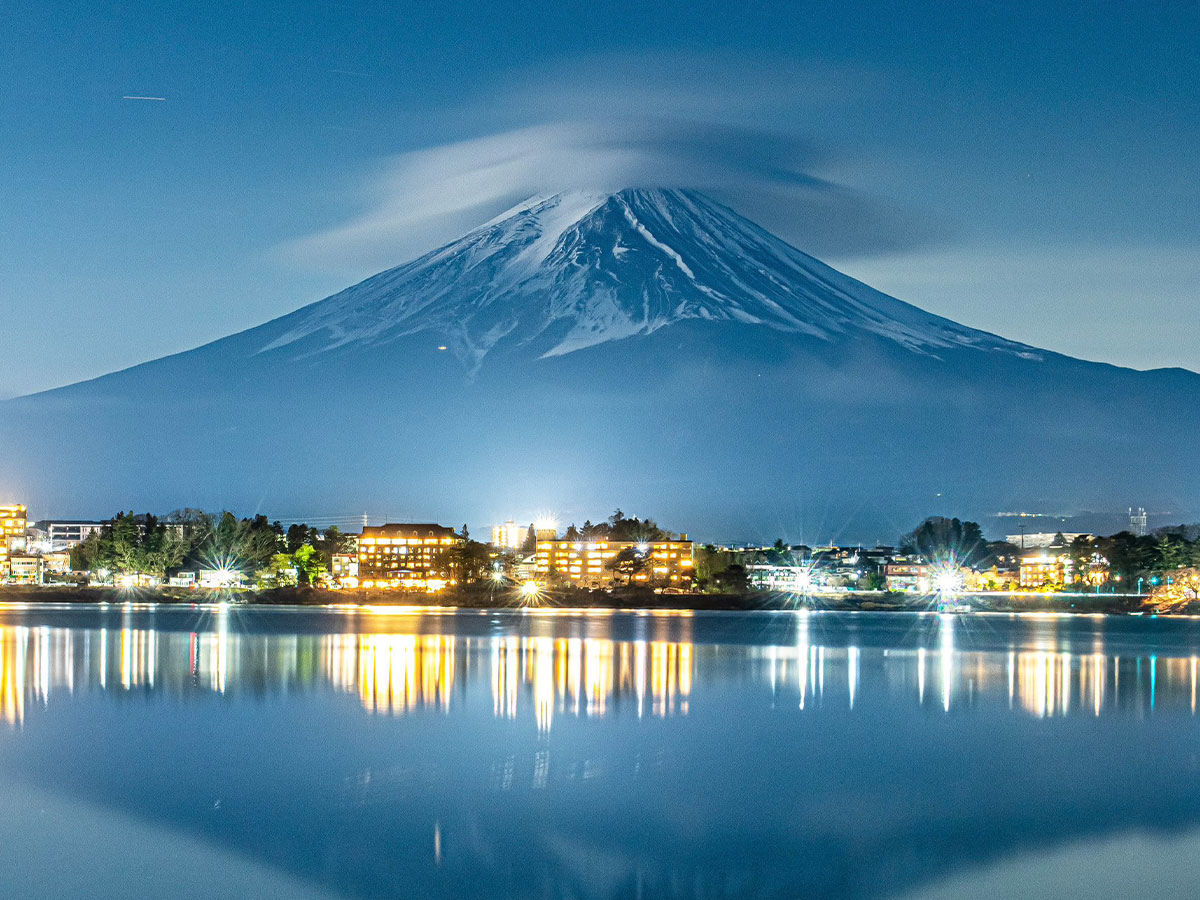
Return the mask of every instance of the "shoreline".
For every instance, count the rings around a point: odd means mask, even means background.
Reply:
[[[0,585],[0,603],[90,604],[156,603],[182,605],[227,601],[244,605],[314,607],[415,607],[456,609],[563,609],[702,611],[783,611],[804,608],[834,611],[881,612],[929,612],[937,609],[938,601],[934,596],[891,593],[866,593],[812,594],[805,598],[775,593],[705,594],[657,594],[645,589],[595,590],[571,589],[549,594],[541,603],[522,603],[513,592],[471,587],[433,593],[362,589],[340,590],[303,587],[229,593],[180,588],[128,589],[101,587]],[[1128,615],[1154,612],[1141,596],[990,592],[956,595],[956,601],[969,606],[969,612],[1051,612],[1056,613]]]

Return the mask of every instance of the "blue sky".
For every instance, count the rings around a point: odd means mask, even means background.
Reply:
[[[799,245],[878,288],[952,318],[1055,350],[1138,367],[1198,366],[1200,255],[1200,12],[1194,4],[1119,3],[1066,4],[614,3],[250,3],[80,2],[10,5],[0,37],[0,312],[11,329],[0,396],[52,387],[197,345],[294,309],[455,235],[525,195],[624,179],[692,181]]]

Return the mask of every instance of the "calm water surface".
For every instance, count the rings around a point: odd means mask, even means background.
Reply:
[[[104,608],[0,607],[0,896],[16,897],[891,898],[1122,896],[1194,897],[1200,878],[1200,744],[1196,713],[1200,621],[1181,619],[802,613],[738,614],[378,611],[115,606]]]

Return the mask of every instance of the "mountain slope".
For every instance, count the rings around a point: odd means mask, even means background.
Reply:
[[[1200,504],[1188,449],[1200,420],[1200,376],[1180,370],[1141,372],[1071,359],[954,323],[882,294],[824,265],[700,194],[677,190],[632,190],[610,195],[567,194],[531,200],[450,244],[281,318],[193,350],[73,386],[0,404],[8,466],[0,467],[0,491],[57,514],[97,515],[132,506],[163,510],[184,504],[301,516],[364,512],[376,518],[484,523],[547,509],[582,522],[620,505],[706,537],[890,540],[928,512],[984,515],[998,508],[1055,512],[1141,505],[1194,511]]]
[[[321,333],[331,349],[352,343],[375,345],[422,331],[442,334],[451,350],[472,370],[498,343],[516,343],[545,356],[559,355],[604,342],[652,332],[688,320],[747,324],[833,341],[864,333],[882,336],[921,353],[958,345],[1035,356],[1033,349],[939,318],[874,290],[820,263],[703,195],[684,190],[627,190],[608,197],[574,192],[528,202],[457,241],[277,321],[277,336],[262,346],[263,352],[284,347]]]

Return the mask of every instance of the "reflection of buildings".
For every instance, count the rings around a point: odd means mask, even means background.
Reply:
[[[491,643],[491,672],[495,715],[510,718],[517,717],[524,687],[528,687],[539,730],[548,730],[554,714],[605,716],[614,699],[630,699],[637,715],[665,716],[687,712],[693,677],[691,644],[660,641],[615,642],[605,639],[535,637],[525,638],[509,637]]]
[[[692,644],[692,616],[646,615],[628,640],[611,639],[611,622],[599,615],[561,621],[553,613],[531,614],[529,635],[466,636],[440,633],[441,617],[414,615],[393,623],[384,617],[347,615],[347,632],[323,634],[249,634],[238,631],[235,609],[215,607],[195,632],[154,629],[153,614],[124,612],[113,618],[114,627],[86,630],[20,625],[0,626],[0,719],[19,725],[38,707],[88,692],[136,692],[182,698],[199,695],[262,696],[323,691],[350,696],[371,714],[445,713],[468,709],[500,718],[529,719],[544,733],[558,717],[657,716],[685,715],[705,698],[697,686],[720,689],[724,681],[757,685],[780,708],[799,712],[833,708],[859,713],[873,707],[906,705],[944,714],[986,705],[1037,717],[1196,711],[1199,656],[1108,655],[1098,634],[1089,652],[1063,652],[1054,618],[1033,621],[1012,650],[974,650],[959,632],[969,621],[950,615],[920,620],[931,626],[922,645],[908,650],[839,646],[817,642],[819,614],[796,614],[794,643],[785,645]]]
[[[423,709],[450,711],[452,703],[466,705],[475,694],[490,695],[490,709],[498,717],[534,716],[539,730],[548,730],[554,715],[604,716],[625,700],[638,715],[686,714],[694,674],[691,644],[657,640],[615,642],[609,639],[541,637],[462,638],[451,635],[399,633],[347,633],[316,635],[252,635],[230,628],[231,609],[218,606],[203,631],[190,632],[128,627],[85,630],[0,625],[0,719],[15,724],[23,723],[29,703],[46,704],[52,696],[89,690],[158,692],[181,696],[197,693],[264,694],[327,689],[355,695],[368,712],[395,715]]]
[[[345,690],[356,686],[364,707],[374,712],[399,713],[422,707],[449,708],[456,667],[455,640],[454,636],[432,635],[377,634],[332,636],[334,643],[332,657],[335,667],[331,673],[340,676],[332,682]]]
[[[999,704],[1039,717],[1099,714],[1126,709],[1147,713],[1163,707],[1196,713],[1198,656],[1116,656],[1105,654],[1100,642],[1087,654],[1048,649],[1057,644],[1050,635],[1038,640],[1046,648],[1017,651],[976,651],[957,647],[955,629],[963,627],[955,615],[938,616],[937,641],[930,647],[866,651],[856,647],[831,647],[809,642],[810,629],[807,614],[800,615],[797,644],[793,647],[755,648],[768,664],[772,690],[777,696],[794,695],[799,708],[829,705],[855,707],[866,694],[886,695],[891,703],[898,697],[912,697],[920,706],[938,705],[946,712],[965,706]]]

